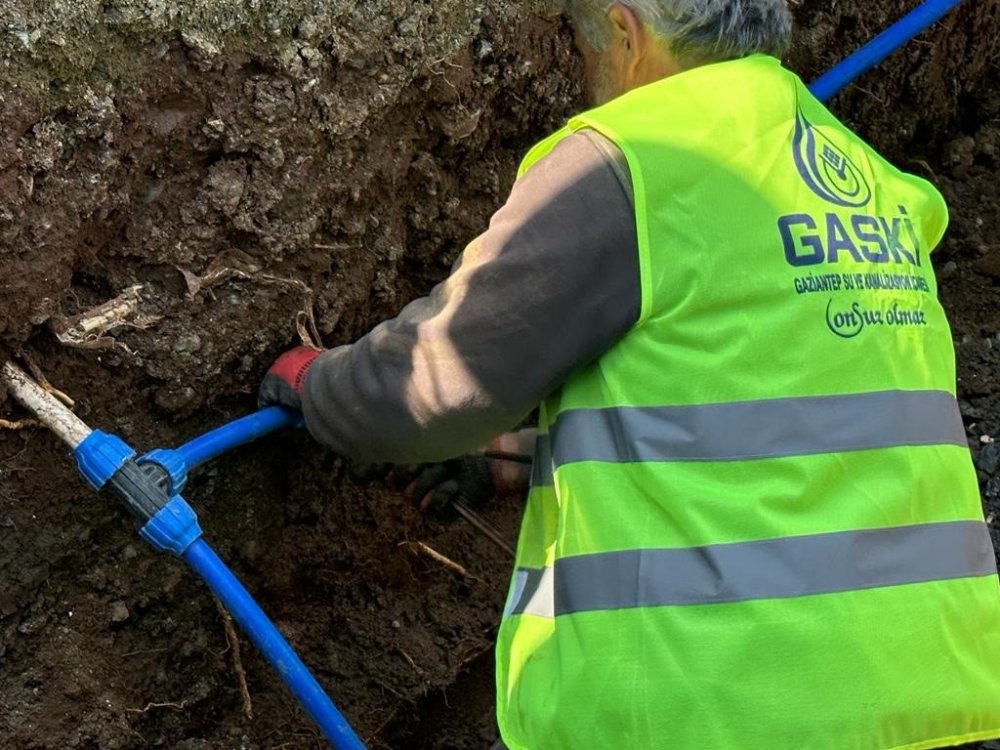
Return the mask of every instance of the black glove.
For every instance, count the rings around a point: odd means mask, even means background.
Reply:
[[[454,520],[459,517],[454,505],[458,500],[473,508],[480,508],[494,499],[497,494],[492,460],[486,457],[466,455],[440,463],[423,465],[417,468],[414,477],[405,490],[404,495],[419,505],[420,509],[442,520]]]

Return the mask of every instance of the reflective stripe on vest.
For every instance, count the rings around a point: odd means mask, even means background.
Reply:
[[[944,444],[968,446],[956,398],[945,391],[887,391],[871,393],[668,407],[622,407],[587,410],[571,410],[561,413],[552,428],[553,466],[582,461],[630,462],[643,461],[723,461],[781,457],[904,446]]]
[[[553,462],[551,442],[549,435],[545,434],[539,434],[536,441],[534,458],[532,468],[531,487],[542,487],[553,486]]]
[[[563,465],[583,461],[604,461],[608,462],[737,460],[780,457],[903,446],[934,445],[968,445],[955,396],[945,391],[888,391],[884,392],[732,403],[663,407],[626,407],[562,412],[552,429],[552,436],[539,435],[531,483],[537,487],[553,485],[552,471]]]
[[[989,531],[983,522],[968,521],[835,533],[678,549],[644,549],[560,558],[552,569],[519,569],[507,613],[551,617],[581,612],[673,605],[680,606],[808,596],[960,578],[996,575],[997,569]]]

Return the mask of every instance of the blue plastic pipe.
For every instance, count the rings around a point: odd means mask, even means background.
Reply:
[[[181,556],[206,583],[283,680],[303,708],[320,728],[324,735],[336,750],[365,750],[364,745],[289,644],[239,581],[205,541],[199,537]]]
[[[203,464],[237,447],[252,442],[269,434],[288,427],[303,426],[303,415],[281,407],[269,407],[224,425],[192,440],[176,449],[184,459],[187,471],[192,471]]]
[[[809,87],[814,96],[825,102],[898,49],[959,5],[962,0],[927,0],[919,6],[829,71],[812,82]]]

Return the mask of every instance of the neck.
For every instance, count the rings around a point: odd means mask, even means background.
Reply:
[[[646,53],[641,59],[637,61],[631,73],[626,90],[637,88],[677,74],[685,69],[678,61],[676,57],[667,50],[664,45],[652,44],[647,47]]]

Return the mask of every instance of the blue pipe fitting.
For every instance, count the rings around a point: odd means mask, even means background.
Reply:
[[[158,464],[170,478],[170,494],[180,494],[184,489],[189,473],[206,463],[242,445],[247,444],[282,429],[303,426],[305,421],[301,414],[281,407],[270,407],[225,424],[174,449],[157,449],[149,452],[139,459],[138,464]]]
[[[136,455],[134,450],[117,436],[95,430],[77,446],[73,453],[79,472],[93,489],[97,491],[101,490],[107,483],[124,465],[128,461]]]
[[[143,456],[137,461],[141,465],[153,463],[158,465],[165,471],[169,478],[171,495],[176,495],[182,492],[186,484],[189,469],[187,461],[183,453],[179,450],[167,449],[154,449]]]
[[[75,454],[80,471],[95,490],[110,484],[116,496],[143,522],[139,535],[159,551],[171,553],[185,560],[219,598],[336,750],[364,750],[364,745],[306,666],[252,597],[205,541],[195,512],[179,493],[193,468],[233,448],[285,427],[301,425],[301,416],[283,409],[268,409],[223,426],[175,450],[154,450],[136,461],[134,451],[117,436],[95,431],[77,447]]]
[[[140,535],[159,551],[171,553],[181,557],[194,542],[200,538],[202,533],[196,513],[182,497],[176,495],[148,521],[140,530]]]

